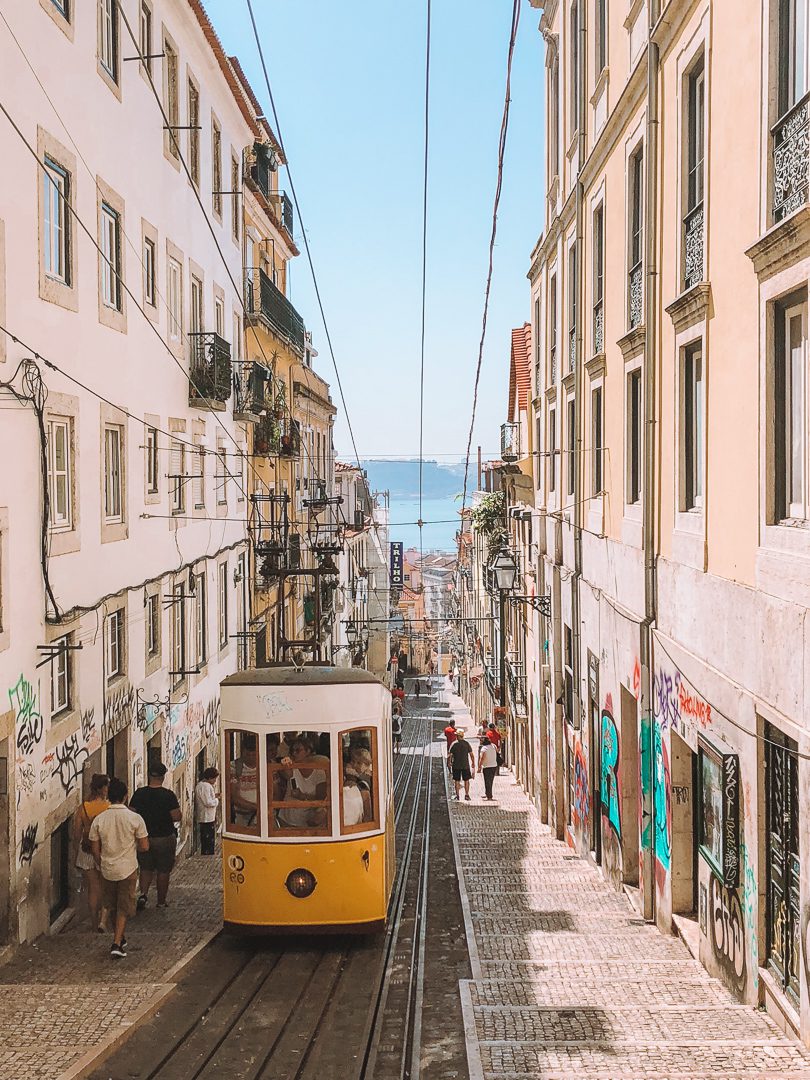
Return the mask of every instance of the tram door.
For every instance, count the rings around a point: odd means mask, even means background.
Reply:
[[[788,997],[799,1007],[799,972],[800,910],[799,801],[797,744],[772,725],[766,725],[767,853],[767,901],[766,905],[767,967]]]

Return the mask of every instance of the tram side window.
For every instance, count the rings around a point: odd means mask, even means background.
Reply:
[[[341,809],[341,819],[342,833],[362,832],[379,826],[378,787],[376,772],[377,753],[376,730],[369,728],[358,728],[343,732],[339,735],[341,746],[341,782],[342,786]]]
[[[267,734],[268,812],[272,835],[331,835],[330,762],[330,736],[328,732],[290,731]]]
[[[258,756],[258,735],[253,732],[235,730],[226,732],[226,745],[227,771],[226,780],[228,827],[231,831],[258,836],[260,832],[260,823],[258,811],[261,787]]]

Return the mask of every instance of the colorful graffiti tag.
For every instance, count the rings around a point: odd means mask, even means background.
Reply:
[[[654,839],[656,874],[659,889],[663,888],[664,880],[670,869],[671,861],[671,789],[668,751],[661,725],[655,722],[653,731],[654,739],[654,818],[655,822]]]
[[[588,777],[588,770],[583,747],[581,742],[577,740],[574,758],[574,799],[572,811],[572,817],[574,825],[583,830],[587,829],[590,816],[590,795]]]
[[[713,952],[726,982],[738,995],[742,995],[746,981],[746,954],[744,917],[737,891],[722,885],[718,878],[712,873],[709,890],[709,909],[710,935]]]
[[[606,707],[602,715],[601,725],[602,729],[601,748],[601,775],[600,794],[602,813],[617,836],[621,837],[619,781],[619,756],[620,752],[618,732],[613,717]]]

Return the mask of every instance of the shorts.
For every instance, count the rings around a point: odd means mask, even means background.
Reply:
[[[117,881],[112,881],[102,877],[101,899],[102,907],[119,916],[133,917],[136,912],[136,891],[138,872],[136,871],[128,877]]]
[[[138,862],[141,869],[147,872],[155,872],[161,874],[170,873],[174,866],[176,855],[176,837],[174,835],[163,837],[149,837],[149,850],[142,852],[138,852]]]
[[[85,852],[80,848],[78,849],[75,865],[79,870],[95,870],[96,868],[95,858],[91,853]]]
[[[393,742],[398,743],[402,741],[402,733],[400,732],[398,733],[394,733],[393,736]]]
[[[456,782],[471,780],[471,773],[469,769],[459,769],[453,768],[452,771],[453,780]]]

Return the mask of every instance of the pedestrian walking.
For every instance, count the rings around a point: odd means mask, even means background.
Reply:
[[[97,867],[92,851],[89,835],[92,823],[97,816],[109,808],[108,790],[109,778],[106,774],[94,774],[91,779],[89,799],[81,803],[74,814],[72,822],[72,836],[77,848],[75,866],[81,871],[87,893],[91,924],[94,929],[103,930],[100,920],[101,906],[101,875]]]
[[[499,769],[503,763],[503,758],[501,752],[502,738],[493,721],[488,724],[487,737],[490,743],[495,746],[497,758],[497,768]]]
[[[138,857],[149,849],[148,829],[143,818],[125,805],[127,788],[123,781],[112,777],[108,786],[109,807],[94,818],[89,831],[89,840],[94,863],[101,876],[101,906],[109,912],[113,921],[114,934],[110,952],[113,958],[125,958],[127,944],[125,934],[127,920],[135,914],[138,870]]]
[[[200,850],[203,855],[215,855],[216,818],[219,801],[214,785],[219,775],[217,768],[209,767],[204,770],[202,778],[195,787],[195,815],[199,830]]]
[[[421,682],[418,678],[415,683],[415,694],[417,699],[419,699],[421,695]]]
[[[137,910],[142,910],[148,904],[148,895],[153,879],[157,877],[157,907],[166,907],[169,882],[176,856],[176,824],[180,822],[182,816],[179,804],[174,792],[162,786],[167,772],[166,766],[156,761],[148,769],[148,786],[137,789],[130,801],[130,807],[142,816],[147,826],[150,843],[148,849],[140,852],[138,858],[140,869],[140,894],[137,901]]]
[[[450,749],[457,737],[456,723],[455,719],[450,719],[447,727],[445,728],[443,733],[447,742],[447,750],[449,754]]]
[[[395,700],[392,707],[392,728],[393,750],[394,754],[398,756],[400,754],[402,738],[402,705],[399,700]]]
[[[478,761],[478,770],[483,775],[485,790],[485,798],[488,802],[493,800],[493,787],[494,779],[498,771],[497,751],[495,745],[487,740],[483,740],[479,746]]]
[[[448,767],[451,771],[455,789],[454,799],[459,800],[461,784],[463,781],[466,801],[471,801],[469,787],[470,781],[475,774],[474,752],[471,745],[464,737],[464,730],[459,728],[456,732],[456,737],[449,749],[448,756]]]

